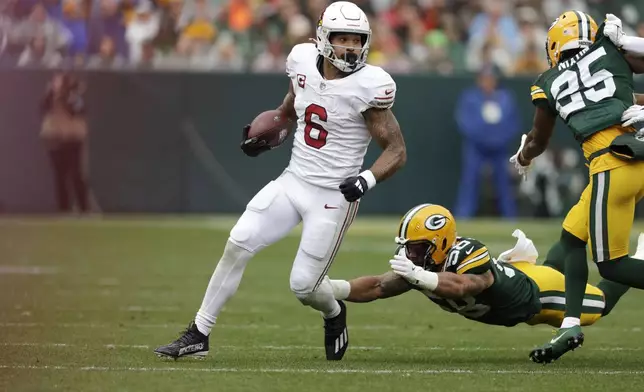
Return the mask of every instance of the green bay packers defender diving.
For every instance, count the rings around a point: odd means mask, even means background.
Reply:
[[[446,311],[457,313],[469,319],[483,323],[510,327],[522,323],[533,325],[539,324],[560,325],[565,305],[564,275],[556,269],[558,265],[535,265],[537,252],[532,243],[519,229],[514,234],[518,239],[516,246],[496,259],[492,258],[484,244],[476,239],[457,236],[456,223],[450,211],[439,205],[423,204],[413,208],[402,218],[396,241],[400,247],[390,262],[392,270],[379,276],[364,276],[349,281],[331,280],[336,298],[353,302],[365,302],[396,296],[412,290],[419,291]],[[596,287],[587,284],[585,292],[582,323],[589,326],[611,311],[621,295],[613,296],[612,282],[603,281]]]
[[[543,153],[552,134],[557,116],[563,120],[579,143],[589,166],[589,183],[577,204],[566,215],[560,240],[552,249],[558,249],[565,264],[566,286],[566,315],[556,336],[546,344],[532,351],[529,356],[536,362],[547,363],[580,346],[584,339],[580,325],[583,309],[584,293],[587,281],[586,244],[588,243],[594,260],[602,277],[626,285],[621,287],[623,293],[630,287],[644,288],[644,261],[629,256],[629,242],[636,204],[644,194],[644,145],[636,139],[634,131],[629,122],[621,123],[624,112],[636,102],[633,89],[633,73],[643,73],[643,60],[625,52],[605,36],[605,28],[612,29],[608,21],[598,28],[591,16],[579,11],[568,11],[558,17],[549,29],[545,48],[551,68],[540,76],[531,88],[532,101],[536,106],[533,127],[529,133],[523,136],[521,147],[510,160],[521,174],[525,175],[533,159]]]

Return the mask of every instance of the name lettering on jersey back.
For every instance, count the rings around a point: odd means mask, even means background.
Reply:
[[[576,64],[578,60],[582,57],[588,52],[590,48],[585,48],[571,59],[567,60],[563,62],[558,65],[558,70],[561,71],[569,68]]]

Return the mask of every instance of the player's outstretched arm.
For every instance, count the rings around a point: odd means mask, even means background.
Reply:
[[[533,127],[527,135],[524,147],[518,157],[519,163],[523,166],[528,166],[532,160],[543,153],[546,149],[553,132],[556,120],[556,116],[548,110],[538,106],[536,109],[533,123]]]
[[[290,119],[292,121],[297,121],[297,115],[294,107],[295,97],[295,93],[293,88],[293,84],[289,81],[289,90],[284,98],[282,104],[276,109],[283,113],[283,115]]]
[[[381,154],[370,169],[377,183],[382,181],[390,177],[406,163],[406,148],[403,136],[398,122],[393,112],[389,109],[371,108],[363,112],[367,127],[371,135],[383,150]]]
[[[332,286],[333,286],[336,299],[359,303],[375,301],[373,300],[388,298],[402,294],[412,289],[412,287],[406,280],[392,272],[388,272],[378,276],[365,276],[353,279],[349,281],[339,280],[330,280]]]
[[[488,270],[481,274],[467,273],[459,274],[451,272],[441,272],[437,273],[423,269],[422,267],[416,265],[404,255],[395,255],[390,264],[394,273],[402,278],[415,288],[423,290],[428,290],[443,298],[454,299],[458,299],[479,294],[484,290],[490,287],[494,282],[494,275]]]
[[[467,274],[458,274],[450,272],[444,272],[438,273],[438,286],[432,291],[437,295],[444,298],[453,299],[460,299],[466,297],[477,295],[491,286],[494,282],[494,277],[490,271],[484,273],[479,275],[466,273]]]

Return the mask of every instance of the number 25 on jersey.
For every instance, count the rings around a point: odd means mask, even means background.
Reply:
[[[606,51],[602,46],[582,58],[576,64],[578,69],[569,69],[561,73],[553,82],[551,86],[551,93],[556,102],[556,109],[565,121],[570,114],[586,107],[586,102],[584,99],[595,103],[613,96],[616,90],[616,85],[613,78],[613,74],[609,70],[603,69],[591,74],[590,68],[591,64],[606,55]],[[579,83],[579,79],[583,83],[583,89]]]

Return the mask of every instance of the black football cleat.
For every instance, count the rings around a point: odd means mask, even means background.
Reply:
[[[330,319],[325,319],[325,323],[324,327],[325,331],[325,347],[327,360],[340,360],[342,359],[349,344],[346,317],[347,314],[346,307],[342,301],[337,301],[341,308],[341,311],[339,315]]]
[[[158,347],[154,351],[158,357],[162,357],[176,359],[183,357],[191,357],[204,358],[209,353],[209,337],[204,335],[198,330],[196,325],[193,321],[177,340],[167,345]]]

